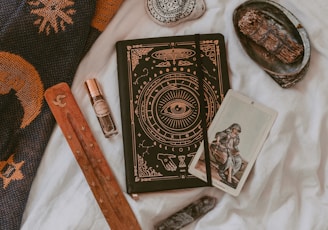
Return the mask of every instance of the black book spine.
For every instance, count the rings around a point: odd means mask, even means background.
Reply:
[[[132,168],[133,170],[133,159],[129,158],[133,157],[132,150],[133,143],[132,142],[133,138],[132,137],[132,129],[135,123],[131,121],[130,110],[130,106],[127,105],[127,103],[132,103],[130,99],[130,92],[127,75],[128,75],[126,66],[127,60],[127,55],[121,55],[127,52],[126,46],[124,46],[122,42],[118,41],[116,44],[117,57],[118,77],[120,101],[121,116],[122,126],[123,139],[124,157],[125,165],[126,181],[127,193],[131,194],[133,191],[133,183],[131,180],[134,178]]]

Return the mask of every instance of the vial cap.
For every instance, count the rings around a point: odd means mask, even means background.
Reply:
[[[96,79],[92,78],[94,79],[89,79],[85,81],[85,84],[90,96],[92,97],[96,97],[97,96],[102,95],[101,91],[97,82]]]

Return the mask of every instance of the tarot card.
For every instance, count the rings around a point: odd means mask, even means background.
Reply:
[[[272,109],[260,104],[249,98],[233,90],[229,90],[211,124],[208,131],[208,146],[211,171],[212,185],[235,196],[239,194],[248,176],[277,116],[277,112]],[[189,172],[202,180],[207,181],[206,167],[204,149],[204,143],[202,143],[199,148],[189,168]]]

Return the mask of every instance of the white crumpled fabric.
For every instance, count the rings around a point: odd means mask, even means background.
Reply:
[[[218,200],[216,207],[206,215],[185,228],[201,230],[222,229],[262,229],[273,230],[280,229],[317,230],[328,229],[328,140],[328,55],[328,24],[326,16],[328,5],[327,0],[296,0],[276,1],[293,13],[307,30],[311,41],[311,62],[305,78],[290,89],[283,89],[276,83],[257,65],[250,59],[242,48],[234,31],[232,20],[232,14],[235,8],[245,1],[239,0],[206,0],[206,11],[200,18],[182,23],[172,27],[164,27],[156,23],[147,14],[142,0],[125,0],[119,11],[82,61],[76,74],[72,89],[76,98],[123,190],[126,191],[119,99],[115,43],[119,40],[165,36],[183,35],[199,33],[222,33],[225,37],[231,88],[278,111],[278,116],[240,195],[236,198],[212,187],[166,191],[141,195],[138,201],[133,200],[130,196],[126,196],[143,230],[151,230],[154,224],[204,195],[215,196]],[[104,230],[109,228],[60,129],[56,127],[45,153],[32,188],[23,219],[21,230],[66,230],[70,229],[89,230]],[[91,73],[98,78],[111,109],[120,134],[112,139],[107,139],[103,136],[83,84]]]

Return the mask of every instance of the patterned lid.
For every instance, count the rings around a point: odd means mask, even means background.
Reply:
[[[146,0],[145,3],[146,11],[155,22],[161,25],[168,26],[173,26],[185,21],[192,20],[198,18],[203,15],[206,9],[205,4],[203,0]]]

